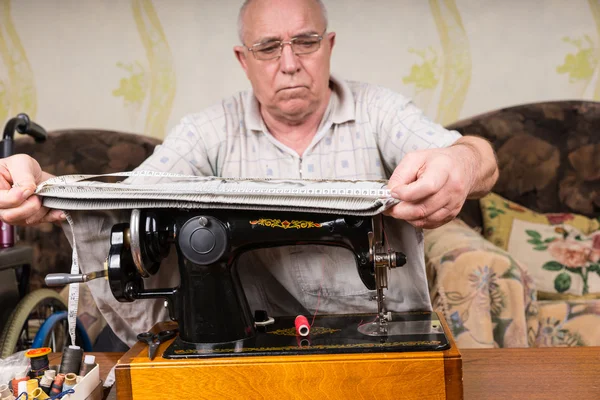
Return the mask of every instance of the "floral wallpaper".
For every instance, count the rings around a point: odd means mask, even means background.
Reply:
[[[52,0],[0,0],[0,120],[4,121],[20,112],[27,112],[48,129],[75,128],[94,128],[129,131],[160,138],[186,114],[195,112],[250,86],[231,49],[238,44],[236,21],[241,0],[231,0],[190,2],[185,0],[74,1]],[[357,0],[328,0],[329,30],[337,33],[331,71],[341,77],[383,85],[408,96],[435,121],[445,124],[502,107],[546,100],[575,99],[600,100],[600,0],[530,0],[526,2],[511,2],[456,0],[381,0],[373,3]]]
[[[34,119],[37,111],[37,105],[36,88],[32,69],[14,23],[11,17],[11,0],[0,0],[0,59],[4,66],[4,74],[0,76],[0,121],[4,121],[12,117],[20,112],[26,112]]]
[[[111,93],[116,97],[123,96],[125,105],[134,114],[138,114],[143,103],[148,97],[148,108],[146,112],[146,122],[143,130],[147,135],[159,138],[164,137],[176,90],[176,80],[174,68],[174,62],[168,42],[151,0],[131,0],[132,10],[138,32],[146,53],[147,63],[147,69],[139,60],[129,63],[117,62],[117,66],[125,71],[130,77],[120,79],[120,86]]]

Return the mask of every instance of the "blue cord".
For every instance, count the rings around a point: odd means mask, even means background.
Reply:
[[[28,393],[26,392],[21,392],[21,394],[14,400],[20,400],[23,395],[25,395],[24,399],[21,400],[28,400]]]
[[[51,400],[58,399],[62,399],[62,397],[68,395],[66,394],[71,394],[75,393],[75,390],[73,389],[69,389],[67,390],[62,392],[54,396],[50,397]],[[26,398],[25,400],[27,400]]]

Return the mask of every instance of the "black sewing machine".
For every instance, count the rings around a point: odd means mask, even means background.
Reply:
[[[180,358],[251,355],[377,352],[388,351],[442,350],[448,348],[448,341],[436,313],[390,313],[385,311],[383,290],[387,287],[388,270],[405,265],[406,259],[402,253],[386,250],[383,238],[383,219],[380,215],[372,217],[360,217],[326,214],[229,210],[137,209],[132,211],[130,223],[115,225],[112,230],[107,265],[107,274],[112,292],[119,301],[125,302],[153,298],[165,298],[172,318],[178,322],[180,334],[163,354],[163,358]],[[250,310],[236,271],[245,267],[237,262],[239,255],[246,251],[259,248],[304,244],[314,244],[345,247],[354,254],[357,270],[367,289],[375,290],[378,312],[372,315],[317,315],[308,336],[298,336],[294,324],[295,316],[272,318],[262,310]],[[143,279],[156,273],[174,244],[177,252],[181,282],[178,287],[146,290]]]
[[[134,209],[129,222],[116,225],[112,228],[106,270],[84,275],[50,274],[45,280],[49,286],[86,281],[107,275],[112,294],[121,302],[158,298],[165,298],[172,319],[178,322],[179,335],[161,356],[165,358],[189,358],[244,355],[394,352],[449,349],[449,342],[437,314],[428,312],[394,313],[386,312],[384,291],[388,286],[388,271],[406,264],[405,254],[387,249],[384,239],[383,216],[363,217],[331,214],[240,210]],[[316,315],[308,335],[298,335],[294,323],[295,316],[271,318],[263,310],[250,310],[237,271],[243,267],[237,260],[243,252],[259,248],[308,244],[343,247],[354,253],[355,263],[347,268],[356,268],[364,286],[376,292],[377,314]],[[156,273],[174,245],[177,250],[180,284],[177,288],[145,289],[144,279]]]
[[[351,397],[395,398],[398,392],[409,398],[462,399],[462,359],[445,322],[434,312],[391,313],[386,310],[384,292],[388,285],[388,271],[406,263],[404,254],[387,249],[384,241],[382,216],[360,217],[320,213],[283,212],[238,210],[137,209],[132,211],[130,222],[113,226],[105,270],[81,275],[56,274],[47,276],[47,285],[58,285],[107,277],[114,296],[120,301],[127,302],[153,298],[165,298],[172,318],[178,323],[161,322],[119,359],[115,369],[118,398],[137,400],[153,398],[159,393],[168,393],[171,398],[299,398],[324,398],[345,399]],[[273,318],[260,310],[250,310],[237,271],[244,267],[238,257],[245,252],[260,247],[312,244],[344,247],[353,253],[358,274],[367,288],[374,290],[377,312],[352,315],[317,315],[307,335],[295,327],[295,316]],[[174,245],[177,252],[181,284],[174,288],[145,289],[144,279],[156,273]],[[147,345],[148,338],[177,326],[179,334],[162,344]]]

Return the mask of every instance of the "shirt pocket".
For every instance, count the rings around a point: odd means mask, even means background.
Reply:
[[[319,294],[324,297],[341,297],[363,295],[370,292],[363,283],[358,273],[356,259],[350,250],[336,246],[310,245],[290,246],[290,253],[291,265],[297,280],[297,284],[301,291],[307,294],[315,295]]]

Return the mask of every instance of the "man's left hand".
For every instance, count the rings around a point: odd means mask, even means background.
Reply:
[[[395,218],[404,220],[419,228],[433,229],[450,221],[458,215],[467,197],[473,196],[477,197],[488,192],[496,181],[498,173],[494,154],[488,142],[482,139],[473,137],[463,137],[457,141],[455,145],[445,148],[421,150],[409,153],[400,162],[389,179],[388,186],[394,197],[402,201],[384,213]]]

